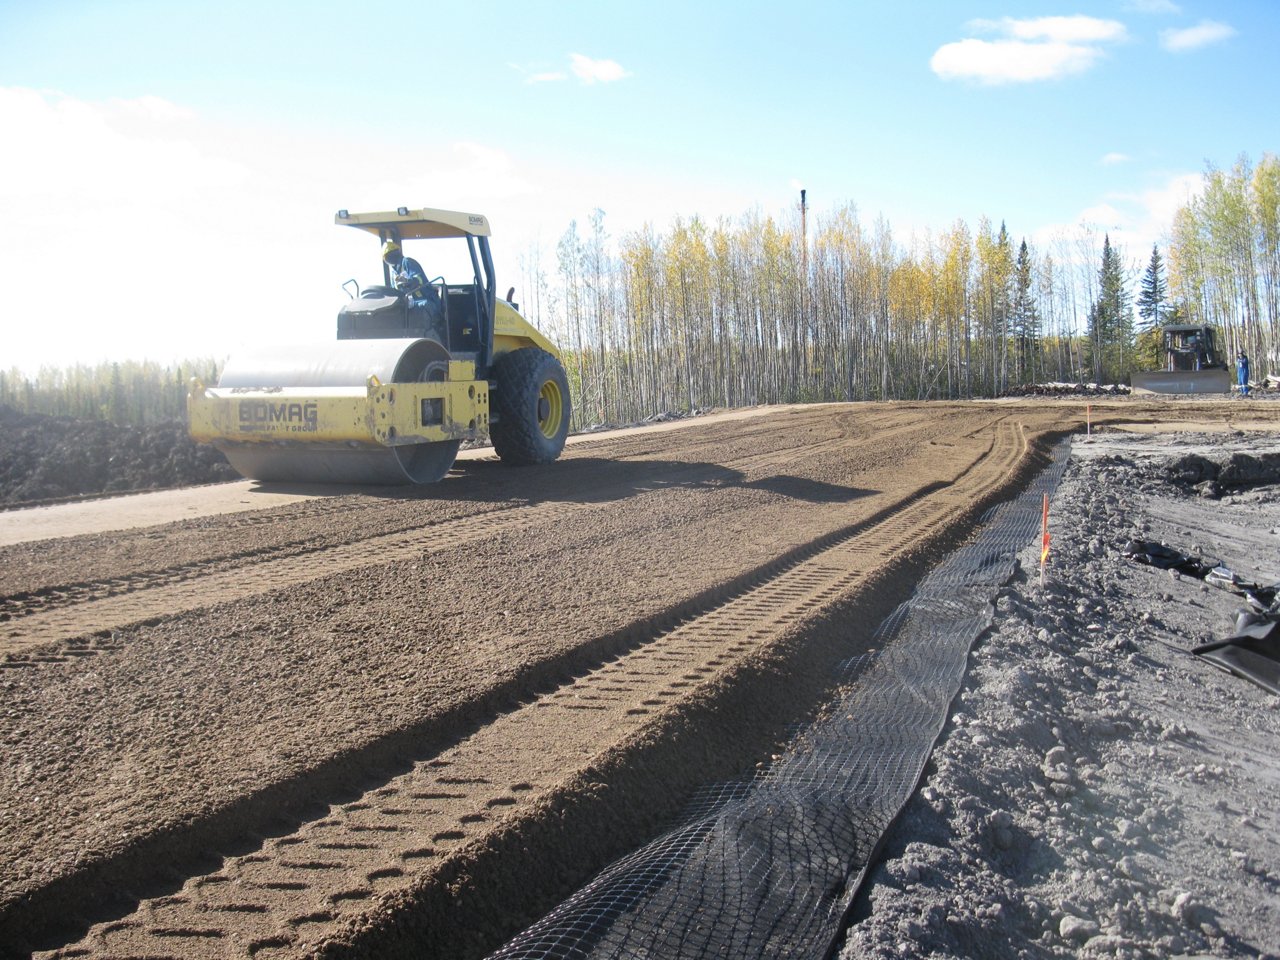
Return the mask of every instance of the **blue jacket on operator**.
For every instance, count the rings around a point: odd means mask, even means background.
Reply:
[[[424,289],[427,285],[427,278],[423,269],[416,260],[404,256],[398,243],[393,240],[387,240],[383,247],[383,259],[393,271],[393,286],[408,297],[414,300],[422,297]]]

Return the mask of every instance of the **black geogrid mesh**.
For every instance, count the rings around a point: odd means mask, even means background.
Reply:
[[[954,552],[921,582],[912,598],[887,618],[876,635],[882,652],[845,661],[837,674],[848,691],[821,722],[795,736],[780,760],[751,780],[710,786],[696,794],[677,827],[603,871],[593,881],[496,953],[495,960],[566,960],[570,958],[817,957],[829,952],[882,836],[914,790],[963,678],[971,645],[992,622],[992,599],[1013,572],[1016,554],[1039,533],[1043,494],[1054,491],[1069,458],[1069,441],[1056,449],[1054,462],[1023,495],[986,513],[974,541]]]

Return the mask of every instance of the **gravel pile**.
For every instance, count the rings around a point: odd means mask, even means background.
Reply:
[[[1061,957],[1280,956],[1280,699],[1189,654],[1194,645],[1230,634],[1240,598],[1183,575],[1136,565],[1119,554],[1128,539],[1160,540],[1185,552],[1215,556],[1241,576],[1266,584],[1280,577],[1280,438],[1196,435],[1170,439],[1116,435],[1077,441],[1071,465],[1051,509],[1052,551],[1046,587],[1038,585],[1038,544],[1021,556],[1024,571],[998,599],[998,626],[977,646],[968,678],[921,789],[910,803],[856,907],[842,957]]]

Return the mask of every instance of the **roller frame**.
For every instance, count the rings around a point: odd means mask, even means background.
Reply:
[[[479,214],[401,207],[393,211],[337,214],[336,223],[366,231],[382,241],[451,238],[464,240],[470,255],[473,282],[448,288],[448,297],[459,296],[457,318],[450,318],[450,299],[443,300],[445,326],[441,329],[427,314],[410,324],[410,312],[390,311],[385,318],[396,323],[346,324],[340,312],[337,340],[331,345],[297,343],[281,351],[260,348],[228,359],[215,387],[193,379],[188,397],[189,436],[217,447],[242,477],[263,482],[361,484],[433,483],[449,473],[462,440],[481,441],[490,433],[490,382],[497,356],[535,346],[558,358],[557,349],[519,314],[514,303],[497,299],[487,219]],[[393,285],[387,263],[383,263],[383,286]]]

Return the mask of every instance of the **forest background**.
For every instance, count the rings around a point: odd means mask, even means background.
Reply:
[[[661,234],[652,226],[612,239],[601,210],[583,226],[572,222],[557,244],[553,265],[536,249],[525,256],[522,312],[560,345],[575,402],[574,425],[632,422],[659,412],[789,402],[990,397],[1047,382],[1122,384],[1132,371],[1160,366],[1159,325],[1170,322],[1215,324],[1228,359],[1247,351],[1254,379],[1280,371],[1280,159],[1266,153],[1256,165],[1244,155],[1229,170],[1207,168],[1202,192],[1176,211],[1163,252],[1118,250],[1107,234],[1085,229],[1039,248],[984,217],[973,229],[961,220],[942,233],[900,241],[883,217],[865,225],[852,204],[818,214],[800,205],[781,220],[755,212],[710,224],[697,217],[678,218]],[[20,411],[141,425],[183,417],[189,377],[215,383],[223,358],[204,358],[170,366],[141,361],[42,369],[32,377],[16,369],[0,372],[0,402]]]

